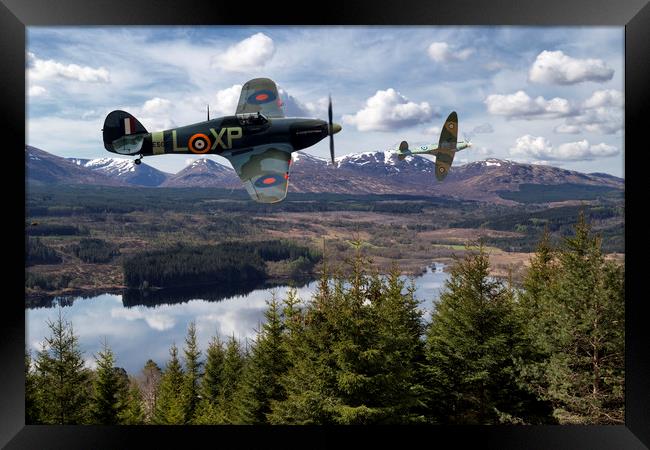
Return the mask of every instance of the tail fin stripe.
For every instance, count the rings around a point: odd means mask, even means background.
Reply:
[[[132,118],[128,117],[127,116],[124,120],[125,135],[129,135],[132,134],[135,127],[133,123]]]

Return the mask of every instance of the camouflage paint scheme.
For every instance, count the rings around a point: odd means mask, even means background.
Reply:
[[[403,160],[406,156],[420,154],[428,154],[436,156],[436,177],[438,181],[444,180],[450,169],[456,152],[462,150],[471,146],[471,143],[467,141],[457,141],[458,131],[458,119],[457,114],[454,110],[448,116],[443,126],[440,136],[438,144],[423,145],[409,150],[407,141],[402,141],[398,150],[398,159]]]
[[[274,203],[283,200],[287,193],[292,152],[312,146],[329,135],[329,123],[320,119],[297,118],[285,118],[282,103],[275,82],[267,78],[257,78],[244,83],[235,115],[222,117],[177,128],[149,133],[135,117],[125,111],[115,110],[106,117],[103,130],[104,147],[107,151],[124,155],[140,155],[140,157],[167,154],[215,154],[227,158],[241,179],[251,198],[261,203]],[[333,134],[341,130],[339,124],[332,124]]]

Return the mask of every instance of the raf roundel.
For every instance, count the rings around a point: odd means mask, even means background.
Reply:
[[[253,104],[265,104],[276,100],[276,96],[273,91],[264,89],[262,90],[258,90],[252,93],[248,98],[248,103]]]
[[[210,150],[211,146],[211,142],[207,135],[201,133],[197,133],[190,137],[188,144],[189,150],[196,154],[205,154]]]
[[[271,187],[283,184],[285,180],[283,176],[276,174],[265,174],[258,178],[254,183],[256,187],[260,187],[264,188],[267,187]]]

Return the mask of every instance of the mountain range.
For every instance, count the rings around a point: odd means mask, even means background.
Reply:
[[[443,183],[435,180],[435,162],[423,156],[410,156],[400,161],[395,151],[352,153],[338,158],[336,168],[327,160],[301,152],[294,153],[291,167],[289,192],[360,194],[398,194],[436,196],[501,203],[512,203],[498,194],[504,191],[518,191],[521,185],[561,185],[566,184],[618,189],[624,189],[624,179],[600,172],[588,174],[545,165],[527,164],[493,158],[454,166]],[[137,165],[130,159],[118,158],[84,159],[59,157],[30,146],[26,146],[26,174],[28,183],[43,184],[91,184],[115,186],[174,187],[211,187],[233,189],[243,189],[241,182],[232,168],[208,159],[197,159],[176,174],[163,172],[144,163]]]

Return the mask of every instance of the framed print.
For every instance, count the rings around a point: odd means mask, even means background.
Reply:
[[[2,444],[10,448],[117,448],[142,438],[157,446],[178,439],[232,440],[233,445],[335,446],[354,436],[376,443],[448,439],[457,444],[494,448],[645,448],[650,444],[647,334],[643,319],[641,220],[630,220],[643,204],[644,120],[650,100],[647,89],[650,6],[643,0],[618,3],[571,1],[408,3],[361,2],[309,5],[303,10],[287,5],[154,1],[82,3],[2,0],[2,116],[10,161],[5,190],[19,212],[6,215],[17,233],[25,233],[24,267],[4,266],[13,290],[5,302],[10,323],[3,328]]]

